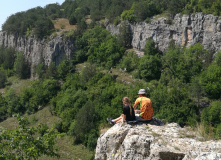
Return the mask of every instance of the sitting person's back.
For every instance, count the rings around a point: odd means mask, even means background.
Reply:
[[[135,117],[135,113],[133,107],[130,105],[125,105],[123,108],[123,114],[127,116],[126,117],[125,120],[128,121],[132,121],[136,119]]]

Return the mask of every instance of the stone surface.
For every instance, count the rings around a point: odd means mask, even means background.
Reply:
[[[53,61],[57,66],[62,59],[65,55],[68,59],[69,58],[71,57],[75,49],[74,44],[74,40],[66,40],[64,36],[63,35],[59,35],[55,37],[52,36],[46,40],[45,39],[41,40],[36,39],[34,36],[25,37],[21,37],[14,35],[9,35],[5,32],[0,32],[0,46],[9,47],[14,47],[17,51],[21,51],[25,56],[31,65],[32,70],[40,61],[43,61],[47,66]]]
[[[190,15],[185,15],[177,14],[172,20],[172,24],[167,24],[167,19],[163,17],[159,18],[153,18],[150,23],[143,23],[145,22],[139,23],[129,24],[131,29],[132,39],[132,44],[133,48],[140,50],[144,49],[146,41],[148,38],[152,37],[158,47],[161,51],[165,51],[168,47],[171,40],[174,40],[176,45],[185,46],[189,47],[189,46],[197,43],[201,43],[204,47],[204,48],[209,50],[216,51],[221,49],[221,21],[218,16],[214,16],[210,14],[208,15],[201,13],[197,13]],[[120,24],[116,26],[110,24],[105,27],[113,34],[118,34],[119,30]]]
[[[200,141],[201,137],[197,136],[197,134],[188,128],[181,128],[178,124],[174,123],[170,123],[163,126],[140,124],[131,125],[127,124],[117,124],[112,127],[105,133],[100,135],[98,139],[97,144],[95,156],[95,160],[160,160],[217,160],[221,159],[221,141],[217,141],[213,140],[209,141]]]

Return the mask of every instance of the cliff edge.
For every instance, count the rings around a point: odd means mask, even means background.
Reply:
[[[127,124],[117,124],[112,127],[105,133],[100,135],[97,144],[95,156],[95,160],[159,160],[221,160],[221,140],[217,141],[213,140],[207,141],[203,141],[203,138],[198,136],[189,128],[181,128],[178,124],[174,123],[170,123],[163,126],[150,125],[142,124],[131,125]]]

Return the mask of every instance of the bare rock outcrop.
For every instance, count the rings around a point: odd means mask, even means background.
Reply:
[[[172,39],[176,45],[184,46],[188,47],[197,43],[203,44],[204,48],[213,51],[217,51],[221,49],[221,21],[219,17],[210,14],[196,13],[189,15],[184,15],[178,14],[170,21],[164,17],[156,18],[158,17],[153,17],[150,23],[140,22],[142,23],[127,24],[130,26],[132,37],[132,44],[133,48],[140,50],[144,49],[146,42],[148,38],[152,37],[158,47],[161,51],[165,51],[168,47]],[[105,27],[113,34],[119,34],[119,28],[121,24],[115,26],[111,24]]]
[[[117,124],[112,127],[105,133],[100,136],[97,142],[95,157],[96,160],[205,160],[221,160],[221,141],[217,141],[213,140],[209,141],[202,141],[202,137],[198,137],[194,132],[187,128],[181,128],[177,123],[171,123],[163,126],[150,125],[142,124],[131,125],[127,124]]]
[[[28,61],[31,65],[31,69],[42,61],[46,65],[48,66],[51,62],[55,62],[57,66],[61,60],[65,55],[67,59],[68,58],[72,58],[71,57],[75,49],[74,43],[74,39],[70,39],[66,40],[66,38],[64,35],[52,36],[47,39],[40,40],[36,38],[33,36],[23,37],[15,35],[10,35],[5,32],[0,32],[0,46],[2,46],[7,47],[5,48],[11,47],[15,48],[17,51],[21,51],[25,56]]]

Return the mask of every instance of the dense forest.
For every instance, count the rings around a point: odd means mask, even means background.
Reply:
[[[187,125],[192,127],[203,126],[205,137],[221,138],[221,52],[217,52],[215,55],[211,51],[205,50],[201,44],[197,44],[189,47],[190,48],[176,46],[172,40],[170,46],[164,53],[160,52],[151,38],[147,40],[144,51],[144,56],[140,58],[132,51],[128,50],[130,47],[131,38],[127,31],[127,25],[123,23],[120,29],[120,34],[116,36],[111,35],[99,22],[106,18],[112,23],[117,24],[124,20],[128,20],[132,23],[143,21],[149,22],[152,16],[159,14],[166,14],[170,17],[178,13],[193,13],[198,12],[211,13],[216,15],[220,15],[221,5],[219,0],[130,0],[66,0],[62,5],[54,4],[50,4],[43,8],[39,7],[31,9],[25,12],[21,12],[10,16],[1,28],[11,34],[17,34],[23,36],[35,35],[39,38],[44,38],[55,32],[53,21],[57,18],[65,18],[69,19],[70,24],[77,24],[77,29],[73,35],[75,38],[75,44],[77,50],[71,60],[64,58],[62,62],[57,66],[53,63],[48,66],[42,63],[38,64],[35,69],[38,79],[31,82],[31,87],[26,87],[17,95],[13,89],[7,89],[10,85],[8,78],[15,75],[21,79],[26,79],[30,77],[30,68],[28,63],[22,53],[16,51],[12,48],[0,47],[0,88],[6,88],[6,93],[0,96],[0,117],[9,117],[19,113],[22,115],[26,113],[31,114],[37,112],[39,107],[44,107],[50,105],[51,112],[55,115],[59,116],[62,120],[54,124],[54,126],[58,132],[67,134],[73,136],[76,144],[82,143],[91,150],[95,149],[99,131],[103,126],[107,125],[106,117],[117,117],[122,111],[122,98],[126,96],[130,97],[132,104],[137,97],[137,91],[141,88],[145,88],[152,101],[154,109],[154,116],[168,122],[176,122],[183,126]],[[90,15],[92,21],[89,25],[85,21],[85,15]],[[119,75],[113,73],[114,70],[127,76],[119,80]]]

